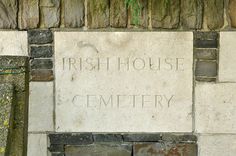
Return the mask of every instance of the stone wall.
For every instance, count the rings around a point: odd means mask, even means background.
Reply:
[[[152,30],[168,29],[175,30],[223,30],[227,29],[227,30],[236,28],[236,0],[209,0],[205,1],[201,0],[177,0],[166,3],[166,0],[141,0],[140,3],[141,14],[137,15],[137,17],[132,14],[132,8],[127,8],[124,0],[40,0],[0,0],[0,29],[18,29],[23,30],[27,29],[48,28],[77,28],[90,29],[113,28],[130,28],[128,29],[136,28]],[[138,18],[138,24],[134,24],[134,19]]]

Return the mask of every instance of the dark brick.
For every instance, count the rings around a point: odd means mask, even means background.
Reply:
[[[123,140],[122,135],[118,134],[94,134],[93,137],[94,137],[94,141],[97,142],[122,142]]]
[[[163,134],[162,137],[162,141],[167,142],[177,143],[190,142],[197,142],[197,136],[193,135],[177,135],[167,134]]]
[[[123,137],[125,142],[156,142],[161,140],[161,134],[124,134]]]
[[[31,70],[31,76],[30,80],[33,81],[50,81],[54,80],[54,78],[53,71],[51,70]]]
[[[71,145],[85,145],[92,144],[93,142],[93,137],[91,133],[85,133],[81,134],[49,134],[50,143],[53,144],[58,145],[56,144]]]
[[[181,144],[163,143],[137,143],[139,144],[135,144],[133,148],[133,156],[149,156],[153,155],[158,156],[165,156],[163,155],[170,156],[197,156],[197,145],[195,144]]]
[[[200,59],[211,60],[217,60],[217,58],[218,50],[214,49],[194,49],[194,55],[196,59]]]
[[[30,53],[31,57],[36,58],[45,58],[52,57],[53,53],[53,51],[52,46],[39,46],[35,47],[37,46],[33,46],[30,48],[31,52]]]
[[[66,146],[65,151],[66,156],[131,156],[132,150],[132,145],[130,144],[122,144],[108,143],[106,144],[96,144],[85,146]]]
[[[2,67],[6,68],[19,67],[25,67],[27,64],[29,58],[25,56],[0,56],[0,68]]]
[[[202,77],[195,77],[196,81],[209,82],[215,82],[216,80],[216,78],[212,78]]]
[[[49,30],[29,30],[28,33],[28,40],[29,44],[43,44],[52,43],[53,41],[53,35],[51,31]]]
[[[201,76],[212,77],[216,77],[217,75],[217,63],[214,61],[197,61],[196,66],[195,72],[195,76]]]
[[[65,156],[65,154],[63,153],[51,153],[51,156]]]
[[[218,48],[218,41],[216,40],[194,40],[194,47],[197,48]]]
[[[62,153],[65,151],[64,146],[63,144],[55,145],[56,144],[51,144],[49,148],[50,153],[51,152],[55,152]]]
[[[53,61],[50,59],[34,59],[32,60],[31,61],[31,69],[52,69],[53,67]]]
[[[218,40],[219,35],[218,34],[217,32],[194,32],[194,39],[197,40],[197,39],[202,40]]]

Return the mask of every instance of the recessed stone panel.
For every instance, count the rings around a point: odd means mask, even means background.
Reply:
[[[193,49],[193,36],[191,32],[86,32],[55,32],[55,68],[56,118],[56,131],[60,132],[192,132],[192,79]]]
[[[219,81],[226,82],[236,82],[236,69],[235,71],[236,65],[236,59],[235,55],[236,49],[236,32],[221,32],[220,37],[220,43],[219,62]]]
[[[9,55],[24,56],[28,56],[27,36],[27,32],[19,31],[0,31],[0,55]]]

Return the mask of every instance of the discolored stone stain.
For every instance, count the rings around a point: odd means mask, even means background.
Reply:
[[[106,40],[107,43],[112,46],[116,48],[120,48],[127,47],[132,39],[133,38],[132,35],[127,35],[126,33],[120,32],[115,32],[115,33],[111,35],[107,35]]]

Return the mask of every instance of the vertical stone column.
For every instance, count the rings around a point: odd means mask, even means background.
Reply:
[[[27,130],[28,98],[28,58],[23,56],[18,57],[14,56],[0,56],[0,82],[3,83],[9,83],[13,85],[14,87],[14,108],[13,117],[14,115],[13,123],[13,127],[12,134],[10,140],[9,146],[11,147],[9,153],[9,155],[16,156],[22,156],[26,154],[27,134]]]

